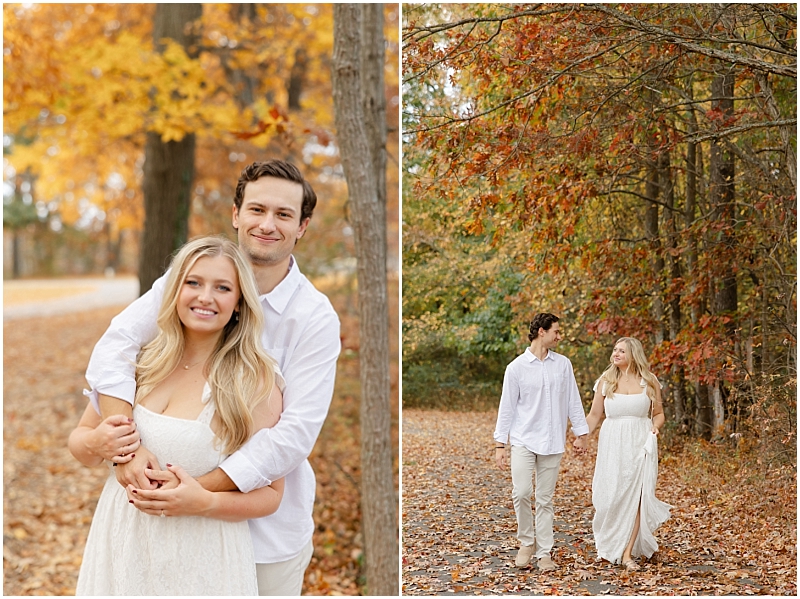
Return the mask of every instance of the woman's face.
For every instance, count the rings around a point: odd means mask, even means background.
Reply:
[[[240,292],[237,273],[231,260],[223,256],[212,257],[204,256],[199,258],[185,276],[179,294],[177,305],[178,316],[186,328],[191,331],[207,333],[214,333],[222,330],[229,321],[240,299]]]
[[[630,358],[627,345],[623,340],[615,345],[612,354],[612,363],[621,370],[626,370],[630,363]]]

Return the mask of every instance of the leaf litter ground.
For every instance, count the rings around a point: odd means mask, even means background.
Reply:
[[[106,467],[86,468],[73,459],[67,448],[67,438],[86,405],[84,373],[92,348],[120,307],[59,316],[12,321],[4,324],[4,486],[3,555],[5,595],[73,595],[92,515],[108,472]],[[338,296],[332,298],[342,321],[342,339],[345,350],[340,358],[334,398],[327,419],[310,459],[317,477],[315,512],[314,555],[306,574],[302,593],[309,595],[356,595],[363,591],[363,549],[359,491],[360,479],[358,421],[359,406],[357,310],[353,301]],[[397,448],[397,411],[393,409],[394,444]],[[392,371],[393,392],[397,392],[397,368]]]
[[[516,568],[513,561],[518,548],[509,470],[499,471],[494,464],[492,437],[496,414],[403,410],[402,491],[403,595],[476,595],[510,593],[524,595],[796,595],[796,487],[738,474],[702,471],[702,462],[687,448],[672,456],[662,450],[656,496],[673,506],[671,517],[656,533],[660,550],[634,574],[597,558],[591,532],[591,489],[597,434],[588,455],[574,455],[570,445],[562,461],[555,496],[555,545],[552,556],[559,567],[551,573],[541,573],[536,567]]]

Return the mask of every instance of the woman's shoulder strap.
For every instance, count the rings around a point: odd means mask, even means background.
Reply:
[[[203,389],[203,394],[201,400],[204,406],[201,412],[198,416],[197,421],[210,426],[210,424],[216,411],[215,406],[211,393],[211,389],[207,381]]]
[[[598,378],[594,385],[593,390],[595,392],[596,392],[598,388],[602,383],[602,389],[601,394],[605,397],[607,396],[606,391],[606,384],[602,377]]]

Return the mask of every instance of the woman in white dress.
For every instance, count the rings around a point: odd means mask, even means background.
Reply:
[[[587,420],[590,435],[604,419],[599,438],[595,471],[592,486],[592,498],[595,514],[592,525],[598,556],[614,564],[621,563],[629,570],[637,570],[639,566],[633,557],[641,556],[650,557],[659,548],[652,532],[669,518],[669,505],[656,499],[655,492],[658,465],[657,436],[665,421],[661,399],[661,384],[651,372],[641,343],[637,339],[625,337],[616,342],[611,358],[611,363],[595,384],[595,394]],[[576,439],[576,448],[581,446]]]
[[[184,500],[207,506],[206,517],[178,516],[138,509],[134,487],[123,488],[117,481],[112,468],[101,495],[89,533],[77,585],[76,595],[257,595],[255,560],[247,519],[268,515],[278,510],[283,490],[283,479],[250,493],[210,493],[194,479],[214,469],[230,454],[243,445],[256,430],[275,425],[282,410],[282,378],[273,359],[262,349],[263,314],[259,304],[257,288],[250,268],[235,244],[220,237],[206,237],[189,242],[174,256],[158,319],[159,333],[139,354],[136,369],[137,388],[132,417],[142,441],[175,477],[162,488],[176,487]],[[90,466],[103,461],[89,448],[96,448],[105,425],[90,404],[70,438],[70,451],[82,462]],[[107,450],[115,456],[127,442],[124,438]]]

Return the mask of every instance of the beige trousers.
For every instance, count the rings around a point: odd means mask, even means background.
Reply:
[[[263,564],[259,563],[256,566],[259,596],[300,596],[305,572],[313,554],[313,541],[309,541],[308,545],[303,549],[299,555],[283,562]]]
[[[511,446],[511,469],[513,488],[512,494],[518,529],[517,537],[522,545],[529,546],[537,544],[536,559],[549,555],[554,543],[553,534],[553,523],[554,517],[553,498],[559,467],[563,454],[545,455],[538,455],[521,446]],[[531,496],[533,492],[533,484],[532,480],[535,471],[536,476],[535,509],[535,533],[531,502]]]

